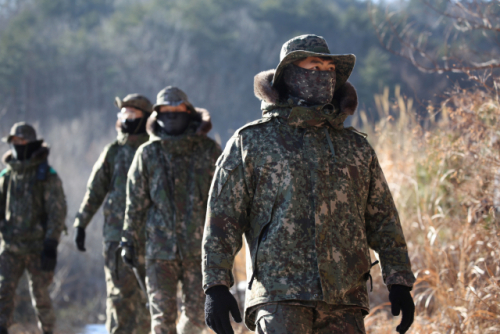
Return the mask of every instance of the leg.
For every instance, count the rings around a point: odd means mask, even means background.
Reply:
[[[129,334],[134,333],[137,326],[136,317],[140,314],[148,313],[144,302],[142,302],[138,284],[132,270],[122,263],[121,258],[117,257],[116,250],[118,247],[119,242],[106,242],[104,251],[106,286],[107,291],[106,312],[107,314],[106,327],[109,333],[114,334]],[[116,275],[116,268],[118,268],[118,278]],[[143,333],[148,333],[149,329]]]
[[[285,303],[279,303],[264,305],[256,310],[256,333],[261,334],[312,334],[313,318],[313,309],[305,306],[290,305]]]
[[[188,260],[182,262],[182,302],[183,302],[181,315],[177,327],[178,334],[197,334],[202,332],[205,327],[204,310],[205,298],[205,294],[202,288],[202,283],[203,281],[201,269],[201,260]]]
[[[176,299],[177,287],[177,283],[179,279],[180,269],[180,265],[178,261],[154,260],[146,260],[146,277],[147,287],[150,305],[151,323],[151,330],[153,334],[177,334],[175,323],[177,316],[177,303]]]
[[[0,327],[8,328],[12,322],[12,317],[14,309],[14,301],[16,288],[24,270],[24,262],[21,256],[16,256],[3,249],[0,254]]]
[[[40,270],[41,262],[41,256],[37,253],[26,255],[26,262],[25,262],[28,273],[28,277],[32,301],[38,321],[39,328],[44,332],[52,332],[54,328],[56,319],[49,293],[49,287],[53,281],[54,273]]]
[[[336,309],[326,303],[320,302],[315,309],[313,329],[315,334],[325,334],[329,333],[340,334],[365,334],[365,332],[363,316],[360,309]]]
[[[151,330],[151,321],[150,312],[149,308],[145,307],[140,307],[137,313],[136,319],[137,323],[137,334],[149,334]],[[143,253],[140,249],[138,252],[138,267],[139,273],[142,278],[146,278],[145,265],[145,257],[141,254]],[[140,298],[141,298],[140,303],[142,305],[148,305],[148,298],[147,293],[145,294],[140,291]],[[136,287],[139,289],[140,290],[140,287]]]

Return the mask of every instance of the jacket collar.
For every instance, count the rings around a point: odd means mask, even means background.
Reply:
[[[335,91],[333,99],[329,104],[308,106],[303,101],[291,98],[285,101],[281,99],[280,94],[277,89],[272,86],[272,80],[274,76],[274,70],[263,71],[254,77],[254,92],[257,98],[262,100],[261,108],[263,112],[263,117],[279,117],[285,119],[290,126],[301,127],[321,127],[329,124],[336,129],[343,129],[343,123],[348,116],[354,113],[358,104],[356,89],[348,82]]]
[[[50,152],[49,147],[44,142],[41,148],[35,152],[34,152],[32,156],[29,160],[25,160],[21,161],[13,158],[11,149],[9,150],[3,155],[2,162],[10,169],[23,172],[29,169],[33,168],[37,166],[41,163],[47,160],[48,156]]]

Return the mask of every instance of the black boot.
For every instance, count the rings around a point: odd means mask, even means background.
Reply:
[[[0,326],[0,334],[8,334],[8,331],[6,327]]]
[[[53,334],[53,332],[51,331],[44,331],[44,334]],[[1,333],[0,332],[0,334],[1,334]]]

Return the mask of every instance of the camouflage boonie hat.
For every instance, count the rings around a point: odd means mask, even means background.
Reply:
[[[33,142],[37,140],[36,132],[34,128],[30,125],[24,122],[18,122],[13,125],[10,131],[10,132],[9,136],[5,137],[2,138],[2,141],[6,143],[10,143],[10,142],[14,136],[22,138],[28,141],[29,142]]]
[[[336,69],[336,84],[335,89],[337,89],[343,85],[348,79],[354,67],[356,59],[355,55],[351,54],[339,55],[331,54],[327,44],[323,37],[311,34],[308,34],[295,37],[283,44],[280,55],[280,62],[277,67],[274,76],[272,84],[274,87],[280,79],[286,66],[300,59],[308,57],[328,57],[335,61]]]
[[[159,106],[177,106],[183,103],[185,103],[188,108],[194,111],[194,107],[192,105],[189,101],[187,95],[180,89],[176,87],[172,86],[168,86],[163,89],[157,94],[157,100],[155,105],[153,106],[153,110],[158,111]]]
[[[119,97],[115,97],[115,105],[120,109],[126,107],[130,107],[138,109],[149,114],[152,113],[152,105],[150,101],[145,97],[139,94],[128,94],[122,101]]]

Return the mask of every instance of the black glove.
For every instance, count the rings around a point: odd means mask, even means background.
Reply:
[[[205,311],[205,317],[206,323],[216,334],[233,334],[234,332],[231,325],[229,317],[229,312],[230,312],[235,322],[239,323],[242,322],[241,314],[236,300],[227,287],[222,285],[218,285],[208,289],[206,292]]]
[[[389,299],[391,303],[391,309],[393,316],[398,316],[402,310],[402,318],[401,322],[396,329],[397,332],[404,334],[410,327],[414,320],[415,307],[413,299],[410,293],[410,288],[406,286],[400,285],[392,285],[390,291],[389,295]]]
[[[132,268],[136,267],[135,251],[134,246],[125,243],[121,243],[122,250],[121,251],[121,256],[124,263],[128,266]]]
[[[85,240],[85,229],[82,227],[76,227],[76,229],[75,242],[78,250],[83,252],[86,251],[85,246],[84,248]]]
[[[58,241],[53,239],[46,239],[44,242],[44,246],[43,250],[41,254],[41,270],[44,271],[54,271],[57,263],[57,251]]]

